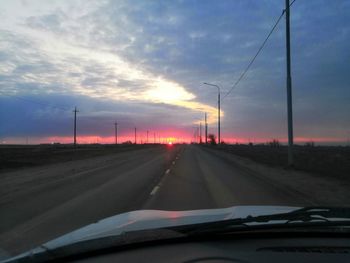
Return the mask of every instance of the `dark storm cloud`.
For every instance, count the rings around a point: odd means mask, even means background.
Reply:
[[[155,130],[164,127],[172,128],[189,126],[178,114],[179,108],[174,106],[165,105],[156,105],[148,103],[117,103],[104,100],[96,100],[88,97],[74,96],[67,96],[47,95],[45,96],[30,96],[22,97],[18,96],[4,97],[0,97],[0,120],[1,124],[0,131],[0,138],[11,136],[16,136],[20,137],[31,136],[44,137],[57,135],[64,136],[71,136],[72,132],[73,114],[74,107],[70,105],[76,105],[79,111],[78,115],[79,133],[80,136],[87,135],[110,136],[113,123],[118,120],[121,135],[126,134],[130,134],[133,128]]]

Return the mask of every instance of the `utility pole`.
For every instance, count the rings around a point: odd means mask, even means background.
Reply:
[[[221,88],[217,85],[208,83],[203,83],[206,85],[213,86],[217,88],[218,90],[218,144],[222,143],[221,142],[221,136],[220,129],[221,131],[220,120],[220,92],[221,94],[220,89]]]
[[[291,64],[290,43],[290,7],[289,0],[285,0],[286,16],[286,56],[287,84],[287,104],[288,126],[288,164],[289,166],[293,166],[294,161],[293,160],[293,126],[292,105],[292,87],[291,68]]]
[[[146,142],[148,145],[149,140],[148,142],[149,135],[149,131],[147,129],[147,138]]]
[[[197,143],[197,129],[199,128],[195,127],[194,126],[193,140],[194,143]]]
[[[73,112],[74,112],[74,147],[76,147],[76,116],[77,112],[80,112],[76,109],[78,108],[76,106]]]
[[[221,120],[220,115],[220,109],[221,105],[220,104],[220,90],[219,88],[218,97],[218,143],[220,146],[221,140],[221,129],[220,118]]]
[[[205,113],[205,144],[207,144],[208,132],[207,116],[207,113]]]
[[[137,140],[136,142],[136,138],[137,130],[135,126],[134,131],[134,142],[136,145]]]
[[[200,143],[200,135],[199,137],[200,133],[199,135],[200,131],[199,133],[199,128],[197,125],[196,130],[196,136],[198,144]]]
[[[199,143],[202,144],[202,124],[200,121],[200,129],[199,127],[200,131],[200,137],[199,140],[200,138]]]
[[[118,126],[117,122],[114,123],[115,127],[115,144],[118,144],[117,129],[117,124]]]
[[[156,135],[154,131],[154,145],[156,142]]]

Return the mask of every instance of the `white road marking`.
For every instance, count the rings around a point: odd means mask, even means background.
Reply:
[[[157,186],[155,186],[150,194],[150,195],[154,195],[159,189],[159,188],[158,184]]]
[[[163,182],[165,177],[163,177],[163,178],[158,184],[158,185],[154,187],[150,194],[151,195],[155,195],[156,193],[159,189]],[[169,174],[171,170],[169,169],[167,169],[165,173],[165,175]]]

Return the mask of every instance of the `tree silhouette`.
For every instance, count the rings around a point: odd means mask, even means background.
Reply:
[[[216,136],[213,134],[209,134],[208,136],[209,140],[209,144],[214,145],[216,145],[217,144],[216,140]]]

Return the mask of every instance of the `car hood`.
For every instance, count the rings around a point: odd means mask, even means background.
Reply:
[[[110,217],[104,219],[71,232],[48,242],[34,249],[10,259],[10,260],[17,259],[41,253],[48,250],[52,250],[77,243],[111,236],[117,236],[129,232],[166,228],[212,222],[240,218],[244,218],[248,216],[255,216],[268,215],[291,212],[301,207],[277,206],[235,206],[231,207],[218,209],[193,210],[187,211],[173,211],[151,210],[141,210],[124,213]]]

